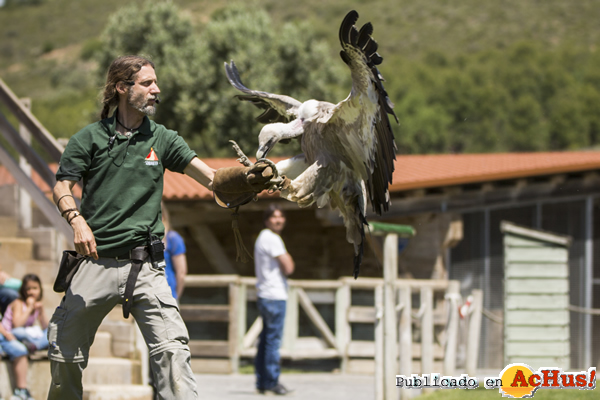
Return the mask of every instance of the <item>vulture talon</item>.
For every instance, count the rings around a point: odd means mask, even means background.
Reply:
[[[233,140],[229,140],[229,141],[232,145],[232,147],[237,154],[239,158],[236,160],[239,162],[243,165],[247,167],[249,167],[253,165],[253,164],[250,160],[241,149],[237,143]]]
[[[257,159],[257,163],[262,162],[266,164],[272,168],[273,174],[273,178],[269,182],[270,186],[267,190],[267,194],[272,194],[276,192],[281,190],[281,186],[284,181],[284,177],[280,176],[275,163],[270,160],[266,158]]]

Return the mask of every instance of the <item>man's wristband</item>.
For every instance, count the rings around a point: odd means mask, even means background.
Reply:
[[[78,211],[74,211],[74,215],[68,220],[68,223],[71,224],[72,220],[79,216],[81,216],[81,215]]]
[[[65,214],[72,211],[78,211],[78,209],[76,208],[68,208],[70,209],[65,209],[65,210],[61,212],[61,217],[64,217]]]
[[[70,197],[75,198],[70,194],[66,194],[62,196],[57,200],[56,205],[58,208],[60,204],[60,202],[64,197]]]

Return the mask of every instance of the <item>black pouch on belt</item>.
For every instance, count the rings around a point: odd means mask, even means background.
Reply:
[[[124,294],[123,305],[123,316],[127,319],[129,315],[133,301],[133,294],[138,275],[145,260],[149,255],[146,247],[137,247],[131,250],[130,255],[132,263],[130,271],[127,280]]]
[[[79,268],[80,264],[84,261],[86,257],[71,250],[64,250],[56,279],[53,286],[53,290],[58,293],[62,293],[67,291],[69,287],[73,277]]]

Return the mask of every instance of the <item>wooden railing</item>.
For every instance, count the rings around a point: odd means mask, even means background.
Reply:
[[[52,161],[59,162],[63,148],[56,140],[21,102],[5,83],[0,78],[0,101],[17,120],[37,141]],[[54,204],[49,200],[28,175],[21,168],[18,161],[14,160],[7,150],[0,146],[0,163],[5,166],[21,187],[25,189],[51,224],[71,242],[73,238],[72,230],[60,216]],[[7,141],[31,166],[51,189],[55,183],[55,176],[46,163],[10,123],[0,111],[0,132]]]
[[[378,348],[383,339],[382,315],[383,279],[343,277],[337,280],[288,280],[289,289],[281,352],[282,358],[295,359],[340,359],[342,372],[374,372],[382,362],[378,357]],[[437,280],[411,280],[397,279],[395,283],[395,300],[398,324],[395,330],[400,357],[395,360],[399,363],[399,373],[419,373],[442,372],[450,375],[455,373],[457,356],[458,310],[459,287],[457,281]],[[259,316],[247,327],[247,302],[256,300],[255,278],[232,275],[187,275],[185,289],[197,287],[228,287],[228,304],[181,304],[180,309],[185,322],[202,321],[228,322],[228,336],[219,340],[192,340],[189,345],[194,358],[229,358],[232,373],[238,370],[240,357],[254,357],[258,337],[262,329],[262,322]],[[374,324],[375,340],[358,340],[352,337],[352,324]],[[319,335],[311,337],[299,337],[299,309],[304,311]],[[373,291],[374,302],[372,306],[352,304],[352,290]],[[317,304],[333,304],[335,316],[332,329],[317,309]],[[421,341],[414,341],[412,336],[420,336]]]

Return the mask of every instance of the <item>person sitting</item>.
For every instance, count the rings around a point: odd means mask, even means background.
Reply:
[[[11,343],[16,347],[19,354],[25,351],[24,357],[17,362],[13,361],[16,380],[16,387],[11,400],[33,400],[27,388],[27,374],[28,364],[25,356],[29,353],[48,348],[47,330],[49,321],[45,313],[42,301],[43,295],[42,283],[36,274],[28,274],[23,277],[18,299],[14,300],[7,308],[1,323],[4,336],[12,337],[18,343]],[[6,345],[2,343],[3,348],[10,355],[6,349]],[[17,368],[21,369],[17,374]],[[34,324],[38,322],[39,326]]]
[[[21,281],[17,279],[12,277],[4,271],[1,271],[1,265],[0,268],[0,314],[4,315],[5,311],[9,304],[13,302],[18,296],[18,291],[21,286]]]
[[[7,309],[4,317],[1,322],[4,328],[12,332],[14,336],[26,346],[30,352],[48,348],[47,330],[49,321],[45,313],[42,301],[43,295],[43,291],[40,279],[36,274],[27,274],[22,280],[22,285],[19,291],[20,297],[11,303]],[[36,321],[40,324],[35,326]]]
[[[12,362],[12,366],[15,382],[16,389],[15,387],[14,396],[10,399],[20,400],[25,399],[32,400],[32,399],[27,388],[27,381],[28,359],[27,361],[28,350],[24,344],[17,340],[15,336],[0,323],[0,346],[2,350],[9,358]]]

